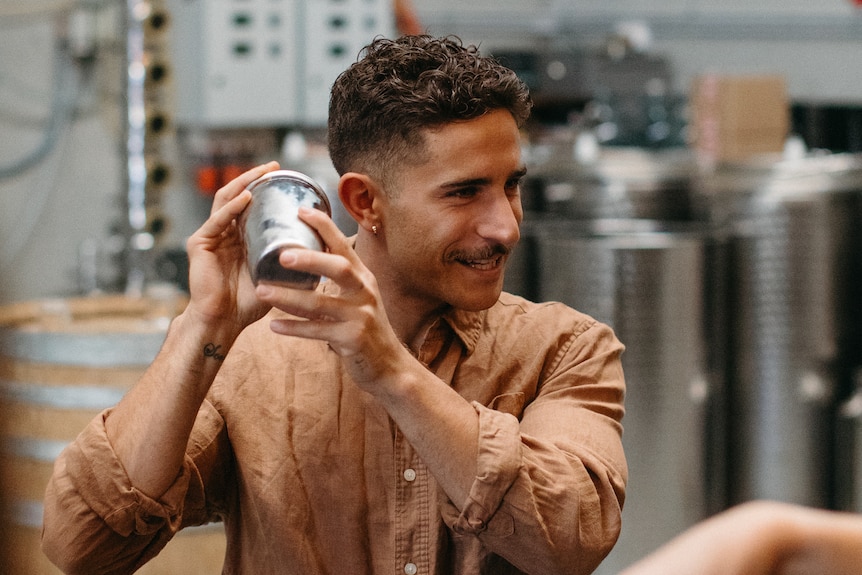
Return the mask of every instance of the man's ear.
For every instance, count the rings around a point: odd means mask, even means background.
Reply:
[[[384,192],[378,183],[366,174],[354,172],[348,172],[341,176],[338,189],[339,197],[345,209],[360,226],[367,231],[372,232],[372,227],[381,225],[379,210],[380,201],[384,199]]]

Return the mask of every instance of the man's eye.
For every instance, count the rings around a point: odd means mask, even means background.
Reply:
[[[478,192],[478,188],[474,187],[468,187],[464,188],[460,188],[453,190],[450,194],[451,197],[465,198],[474,197]]]
[[[521,178],[517,178],[510,180],[506,183],[506,188],[507,192],[511,195],[520,194],[521,181],[522,182]]]

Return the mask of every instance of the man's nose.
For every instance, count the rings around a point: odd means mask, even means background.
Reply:
[[[479,230],[479,234],[483,237],[510,247],[514,246],[520,238],[520,225],[522,214],[520,200],[502,193],[495,194],[493,200],[483,207],[484,212],[481,217]]]

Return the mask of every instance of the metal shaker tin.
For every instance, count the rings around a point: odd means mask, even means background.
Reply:
[[[305,272],[285,269],[278,263],[279,255],[284,249],[308,249],[324,251],[324,242],[313,229],[298,218],[299,207],[316,208],[331,216],[331,208],[328,198],[320,185],[304,174],[288,170],[277,170],[264,175],[247,186],[252,193],[252,200],[240,217],[239,223],[246,251],[247,261],[251,278],[256,285],[261,282],[278,284],[299,289],[315,289],[321,279],[318,275]]]

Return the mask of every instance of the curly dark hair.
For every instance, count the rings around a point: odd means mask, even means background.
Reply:
[[[465,46],[456,37],[436,38],[424,34],[395,39],[378,38],[363,50],[364,55],[337,78],[332,89],[329,111],[328,144],[332,162],[340,174],[350,171],[366,173],[379,180],[385,187],[392,184],[391,178],[402,163],[421,161],[423,153],[423,131],[455,121],[475,119],[492,110],[507,109],[520,127],[527,121],[532,105],[527,86],[512,71],[491,58],[480,55],[477,46]]]

